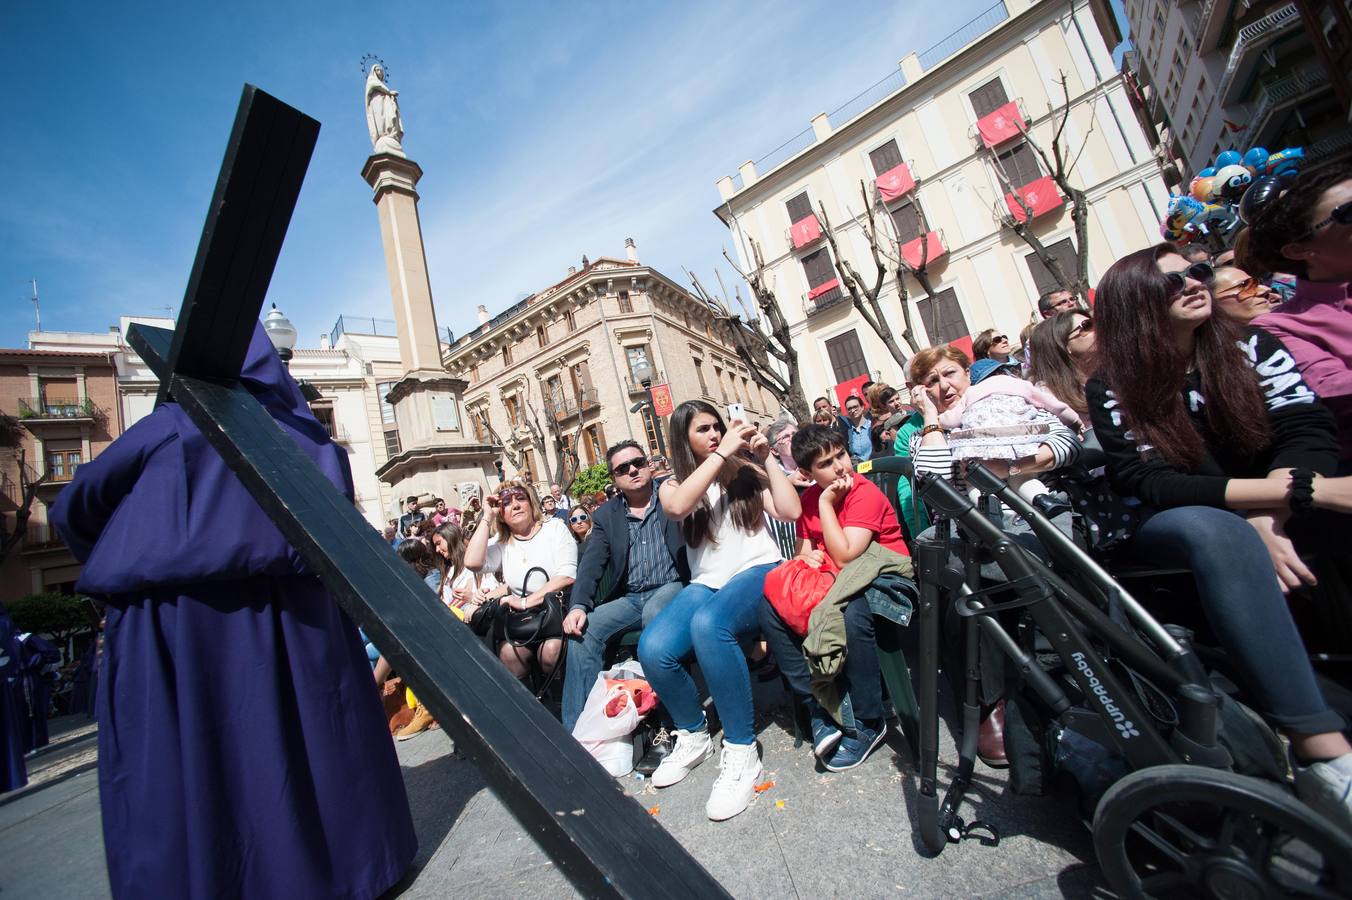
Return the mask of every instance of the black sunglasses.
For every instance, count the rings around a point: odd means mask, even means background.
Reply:
[[[1188,278],[1209,285],[1214,277],[1214,269],[1210,263],[1200,262],[1191,265],[1183,272],[1169,272],[1164,275],[1169,287],[1169,293],[1171,297],[1181,294],[1185,289]]]
[[[998,343],[1008,341],[1008,336],[1003,334],[996,334],[991,337],[991,344]]]
[[[1093,332],[1094,328],[1093,320],[1086,318],[1074,326],[1067,332],[1066,339],[1069,340],[1084,334]]]
[[[1316,232],[1332,224],[1352,225],[1352,200],[1339,205],[1333,209],[1328,217],[1313,225],[1309,231],[1300,240],[1306,240]]]
[[[628,475],[631,469],[638,470],[646,469],[650,463],[646,457],[641,456],[630,460],[628,460],[617,465],[612,470],[614,475],[619,476],[624,476]]]
[[[581,513],[569,517],[569,522],[575,524],[582,523],[588,521],[589,517],[586,513]]]

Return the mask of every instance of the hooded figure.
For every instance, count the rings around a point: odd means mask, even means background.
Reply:
[[[0,794],[23,786],[27,783],[24,738],[27,726],[24,718],[23,699],[19,668],[20,649],[16,630],[6,609],[0,604]]]
[[[100,793],[108,874],[116,897],[376,897],[396,883],[411,863],[417,846],[400,770],[356,628],[179,406],[168,402],[129,429],[63,489],[50,517],[84,568],[77,588],[108,603],[102,667],[98,681]],[[347,459],[313,417],[262,328],[256,325],[240,381],[349,501],[354,491]]]

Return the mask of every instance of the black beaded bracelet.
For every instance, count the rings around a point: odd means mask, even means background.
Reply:
[[[1294,516],[1303,516],[1312,512],[1314,508],[1314,493],[1313,482],[1315,475],[1313,470],[1305,468],[1292,469],[1289,503],[1290,508]]]

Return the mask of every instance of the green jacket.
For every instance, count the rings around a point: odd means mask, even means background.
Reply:
[[[918,498],[914,497],[910,479],[900,478],[897,482],[897,491],[899,504],[909,535],[913,538],[917,537],[930,526],[926,510]],[[915,410],[899,428],[894,445],[894,455],[910,458],[910,445],[913,435],[923,427],[923,415]]]
[[[910,558],[883,547],[875,542],[841,570],[832,587],[810,615],[807,635],[802,646],[809,667],[812,694],[835,720],[844,724],[841,711],[844,703],[836,678],[843,671],[847,650],[844,608],[857,594],[867,592],[870,605],[874,612],[902,625],[908,623],[912,609],[911,595],[913,566]]]

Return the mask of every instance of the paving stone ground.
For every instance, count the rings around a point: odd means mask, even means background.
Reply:
[[[926,856],[914,832],[916,778],[900,738],[851,773],[831,774],[818,769],[806,745],[795,750],[784,710],[779,709],[758,729],[769,779],[776,783],[745,812],[729,822],[713,823],[704,815],[704,803],[717,772],[711,759],[680,785],[660,791],[631,776],[621,782],[646,808],[659,807],[657,817],[735,896],[742,898],[915,896],[1024,898],[1109,896],[1102,885],[1087,831],[1064,799],[1016,797],[1007,791],[1005,773],[979,765],[965,818],[978,817],[998,827],[1003,839],[994,849],[971,842],[950,846],[936,858]],[[397,745],[420,843],[415,869],[392,894],[406,899],[439,897],[521,898],[574,896],[566,881],[485,786],[473,764],[454,756],[445,732],[435,731]],[[0,807],[0,898],[107,898],[95,772],[86,772],[62,779]],[[940,778],[945,781],[957,755],[945,731]]]

